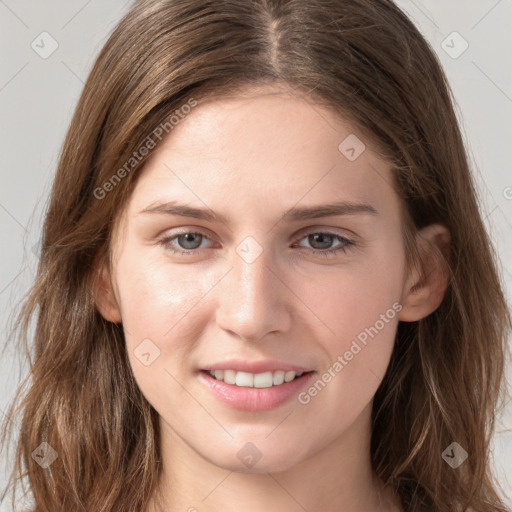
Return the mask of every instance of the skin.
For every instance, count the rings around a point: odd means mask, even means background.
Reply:
[[[355,129],[328,110],[283,88],[262,87],[244,95],[201,103],[155,148],[138,181],[114,237],[112,270],[105,265],[98,269],[97,307],[106,319],[123,324],[131,366],[140,390],[160,415],[163,468],[160,505],[153,499],[146,512],[187,511],[260,512],[264,510],[346,512],[399,511],[399,503],[374,475],[370,463],[371,410],[373,398],[390,362],[398,320],[413,321],[425,317],[440,305],[446,286],[446,271],[436,257],[435,247],[446,246],[450,234],[440,225],[426,227],[416,238],[425,260],[422,268],[407,270],[401,225],[400,198],[392,187],[390,166],[376,154],[370,141],[364,140],[367,149],[354,161],[349,161],[337,147]],[[373,326],[394,304],[400,304],[402,309],[308,404],[300,404],[296,396],[272,410],[257,412],[237,410],[219,401],[197,378],[199,368],[235,357],[248,360],[275,359],[315,370],[320,377],[367,327]],[[285,210],[340,201],[369,203],[379,214],[362,213],[288,222],[282,220]],[[171,200],[209,209],[228,218],[226,223],[140,211],[151,205]],[[133,352],[144,339],[150,339],[161,353],[148,367],[141,363]],[[253,236],[263,251],[249,264],[236,251],[246,236]],[[252,442],[263,456],[249,469],[236,455],[247,442]],[[307,235],[326,231],[354,241],[348,246],[335,237],[320,243]],[[165,246],[161,239],[184,233],[199,231],[205,237],[175,238]],[[173,254],[170,248],[195,251],[192,255]],[[320,253],[340,247],[347,248],[324,258]]]

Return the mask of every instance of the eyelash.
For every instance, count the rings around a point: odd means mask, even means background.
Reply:
[[[333,249],[328,249],[324,250],[318,249],[311,249],[305,248],[308,252],[320,257],[331,257],[340,252],[346,253],[348,248],[355,245],[354,241],[343,236],[333,233],[325,231],[313,231],[303,235],[299,240],[300,241],[309,236],[321,234],[334,237],[343,244]],[[172,252],[178,254],[189,256],[196,254],[202,250],[198,249],[194,249],[186,250],[178,249],[170,243],[180,236],[191,234],[198,235],[209,240],[209,239],[204,233],[193,231],[186,231],[181,233],[161,239],[159,243]]]

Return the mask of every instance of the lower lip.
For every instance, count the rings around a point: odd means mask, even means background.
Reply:
[[[290,382],[280,385],[267,388],[259,388],[241,387],[234,385],[228,384],[213,377],[206,371],[200,371],[199,376],[200,380],[207,385],[210,390],[219,400],[236,409],[251,411],[260,411],[269,410],[278,406],[284,403],[293,396],[296,396],[299,392],[310,380],[313,376],[314,372],[306,373]]]

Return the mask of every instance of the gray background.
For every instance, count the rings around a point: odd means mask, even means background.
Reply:
[[[121,16],[129,8],[130,2],[120,0],[58,1],[0,0],[0,41],[2,46],[0,85],[0,113],[2,121],[0,191],[0,327],[5,341],[9,316],[29,286],[35,274],[42,216],[66,130],[87,74],[97,54]],[[457,110],[472,162],[485,218],[503,265],[503,278],[509,300],[512,287],[512,177],[510,170],[512,133],[512,76],[509,51],[512,46],[512,0],[398,0],[398,4],[413,20],[438,54],[452,87],[457,103]],[[512,429],[512,403],[508,403],[505,413],[499,417],[493,443],[494,469],[512,507]],[[0,416],[5,411],[18,381],[27,367],[11,343],[0,363]],[[44,59],[31,47],[39,44],[38,52],[48,51],[52,44],[59,44],[54,53]],[[2,474],[10,464],[4,453],[0,470],[0,484],[3,488]],[[56,42],[39,35],[47,31]],[[0,506],[0,512],[11,510],[5,503]]]

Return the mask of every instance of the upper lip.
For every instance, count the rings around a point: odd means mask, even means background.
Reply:
[[[211,371],[216,370],[228,370],[243,371],[256,374],[271,371],[271,372],[280,370],[287,371],[295,371],[296,373],[312,371],[310,369],[303,367],[273,360],[263,360],[250,362],[245,360],[231,360],[227,361],[216,363],[203,367],[203,370]]]

